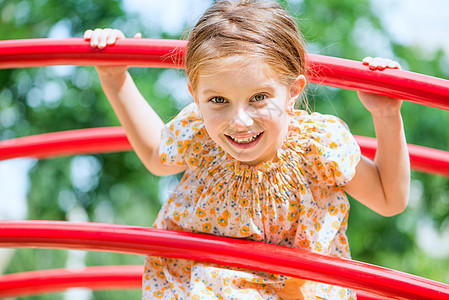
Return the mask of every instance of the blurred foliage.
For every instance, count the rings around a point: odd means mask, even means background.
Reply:
[[[28,195],[29,219],[87,221],[144,226],[151,226],[167,191],[174,179],[156,177],[148,173],[133,152],[58,158],[38,161],[30,171],[31,187]],[[50,67],[0,70],[0,140],[55,131],[105,126],[117,126],[118,122],[101,89],[97,75],[92,67]],[[424,250],[422,227],[430,225],[437,233],[447,231],[449,224],[449,178],[414,172],[410,205],[403,214],[390,218],[381,217],[355,201],[351,201],[352,207],[348,232],[354,259],[408,272],[443,282],[449,283],[449,258],[430,254]],[[422,49],[400,45],[391,40],[367,0],[288,1],[278,1],[296,17],[303,32],[309,52],[357,60],[361,60],[364,56],[388,56],[399,61],[405,69],[447,79],[449,75],[447,71],[448,58],[443,51],[423,54]],[[2,39],[45,38],[61,27],[71,36],[80,37],[87,28],[118,26],[129,36],[136,32],[142,32],[145,37],[169,38],[178,39],[183,34],[172,36],[138,22],[139,17],[123,11],[120,1],[102,0],[46,0],[0,1],[0,35]],[[334,114],[345,120],[355,135],[374,136],[371,117],[358,100],[355,92],[314,85],[310,85],[307,96],[311,110]],[[445,111],[405,102],[402,110],[408,143],[449,150],[449,132],[444,125],[449,123],[449,114]],[[166,122],[183,106],[175,82],[183,82],[178,70],[132,69],[130,71],[142,93]],[[6,271],[7,273],[65,267],[68,255],[67,251],[21,249],[16,252]],[[143,264],[143,257],[108,253],[86,253],[86,265]],[[94,299],[138,299],[140,291],[93,292]],[[22,298],[27,299],[62,299],[62,293]]]

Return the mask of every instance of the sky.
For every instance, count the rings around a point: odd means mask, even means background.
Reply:
[[[424,1],[410,0],[372,0],[373,9],[381,16],[386,28],[396,40],[407,46],[419,45],[429,53],[440,47],[444,48],[449,58],[449,0],[428,0]],[[177,33],[182,32],[185,24],[192,24],[210,4],[212,0],[167,0],[163,1],[149,0],[123,0],[123,6],[127,11],[140,14],[144,22],[150,26],[159,26],[169,33]],[[33,165],[34,161],[30,159],[17,159],[0,162],[0,220],[17,219],[26,219],[26,194],[29,183],[27,175],[28,171]],[[444,248],[433,246],[445,239],[449,241],[449,236],[437,236],[431,229],[433,224],[429,221],[422,226],[423,231],[418,234],[424,237],[432,237],[433,243],[427,243],[426,250],[436,256],[449,253],[449,243],[444,244]],[[58,24],[48,36],[62,38],[69,37],[69,32],[63,24]],[[70,68],[55,68],[55,72],[70,72]],[[165,80],[170,83],[182,84],[184,82]],[[170,77],[170,70],[165,74]],[[171,90],[179,90],[175,88]]]

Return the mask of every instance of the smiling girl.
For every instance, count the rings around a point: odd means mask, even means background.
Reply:
[[[400,100],[359,92],[359,98],[372,114],[378,142],[378,150],[374,162],[360,155],[360,149],[344,122],[333,116],[297,110],[293,106],[306,85],[306,57],[300,33],[293,19],[276,2],[220,1],[205,12],[191,32],[185,58],[188,86],[194,100],[171,121],[165,125],[140,94],[125,67],[97,67],[103,88],[123,126],[134,149],[150,172],[159,176],[184,172],[179,186],[162,208],[154,224],[156,228],[208,233],[223,236],[246,239],[311,250],[318,253],[350,258],[346,233],[349,205],[345,192],[378,213],[387,216],[398,214],[405,209],[408,198],[410,169],[400,110]],[[202,262],[148,256],[146,260],[143,281],[143,299],[355,299],[355,292],[345,288],[272,274]],[[84,34],[92,47],[104,48],[125,37],[119,30],[97,29]],[[370,68],[399,67],[396,63],[379,59],[370,59]]]

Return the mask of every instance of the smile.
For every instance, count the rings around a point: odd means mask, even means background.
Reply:
[[[234,145],[240,148],[249,148],[255,145],[260,139],[263,133],[263,131],[249,136],[241,137],[237,137],[228,135],[224,134],[230,142]]]

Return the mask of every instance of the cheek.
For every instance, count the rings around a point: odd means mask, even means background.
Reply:
[[[211,110],[207,111],[202,112],[202,115],[204,122],[206,130],[211,138],[217,137],[218,136],[220,132],[222,127],[223,127],[230,122],[226,123],[226,119],[224,114],[222,112],[221,114],[215,111]]]

